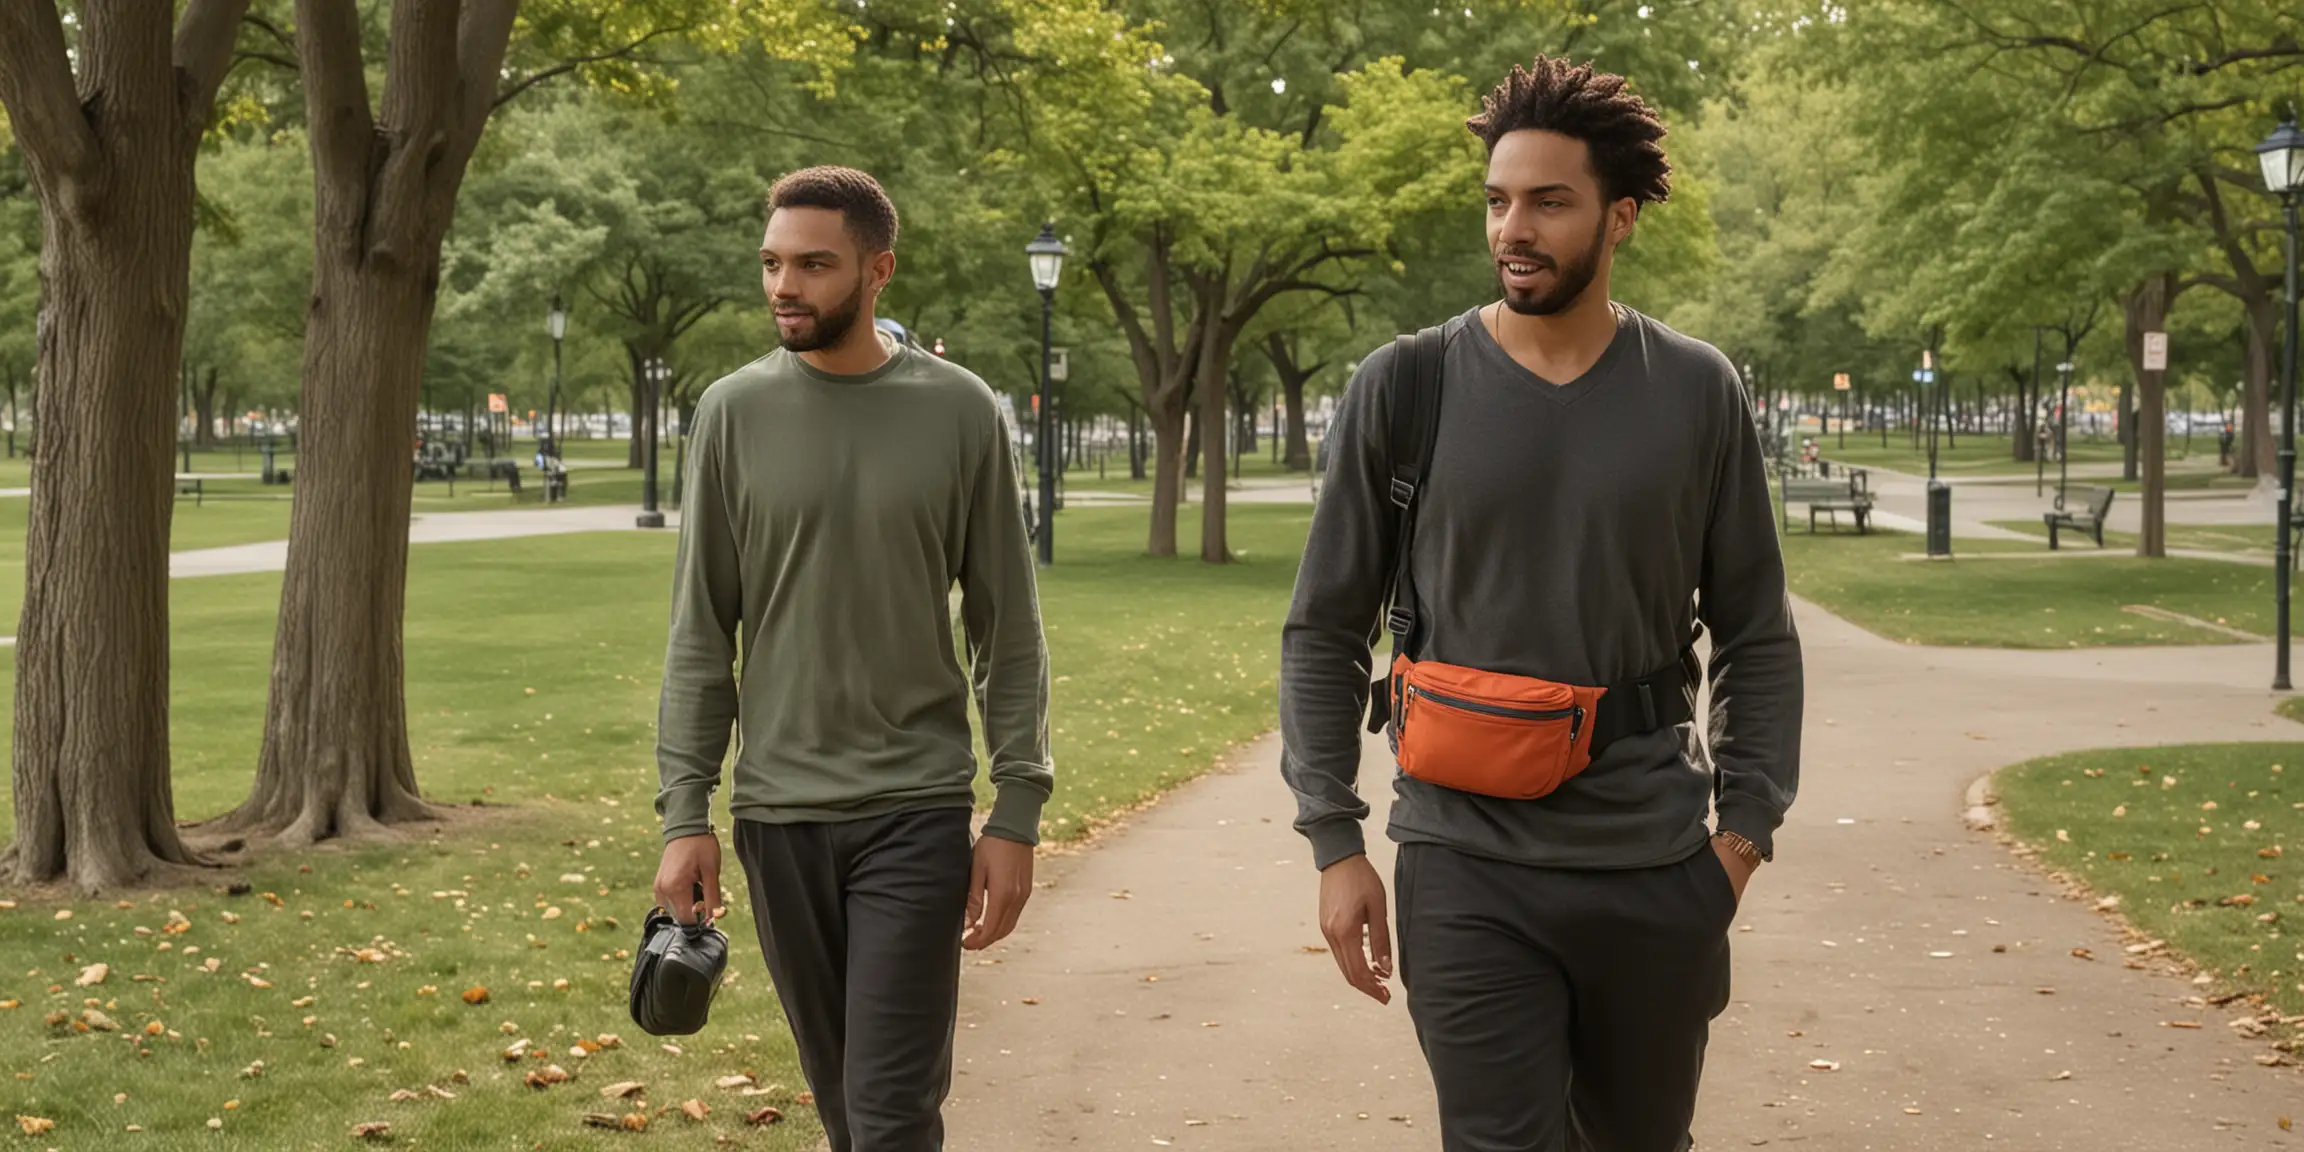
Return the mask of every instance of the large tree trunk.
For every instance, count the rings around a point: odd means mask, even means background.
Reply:
[[[2141,407],[2124,425],[2133,441],[2134,455],[2130,456],[2131,477],[2141,471],[2141,528],[2136,545],[2140,558],[2165,557],[2165,403],[2164,372],[2143,369],[2144,333],[2165,330],[2165,320],[2173,304],[2176,275],[2164,272],[2145,279],[2123,302],[2126,324],[2125,341]]]
[[[289,845],[371,835],[384,825],[427,819],[437,814],[418,795],[405,726],[402,637],[412,466],[402,430],[414,420],[434,293],[436,264],[419,268],[356,267],[357,253],[324,243],[309,313],[301,408],[303,435],[263,744],[254,786],[245,804],[215,825],[215,832],[261,832]]]
[[[173,5],[82,5],[76,50],[68,47],[56,6],[0,3],[0,97],[38,187],[43,229],[35,398],[41,420],[25,546],[24,600],[16,633],[12,795],[17,839],[0,856],[0,881],[35,885],[63,879],[84,896],[152,881],[160,874],[205,861],[182,842],[175,825],[169,758],[169,532],[172,518],[176,381],[187,304],[196,153],[245,3],[192,0],[180,31],[172,27]]]
[[[2034,403],[2028,395],[2028,377],[2020,366],[2010,366],[2009,373],[2016,391],[2011,418],[2012,460],[2018,463],[2031,463],[2036,457],[2034,438],[2036,434]]]
[[[464,171],[491,109],[516,7],[514,0],[470,0],[463,4],[394,3],[384,105],[379,117],[370,110],[357,9],[345,0],[299,0],[297,45],[307,96],[316,184],[314,285],[307,313],[297,481],[264,735],[255,783],[247,800],[215,828],[272,837],[287,845],[375,835],[387,826],[439,815],[418,796],[406,734],[402,638],[412,466],[407,440],[418,410],[429,328],[436,300],[441,249]]]

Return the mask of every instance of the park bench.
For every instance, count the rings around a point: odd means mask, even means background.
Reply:
[[[2060,489],[2057,508],[2042,515],[2048,531],[2051,550],[2058,550],[2060,529],[2068,528],[2089,533],[2099,548],[2103,546],[2104,524],[2116,492],[2110,487],[2087,486],[2070,489]],[[2071,496],[2082,496],[2084,506],[2078,511],[2073,510]]]
[[[176,494],[179,498],[184,495],[194,495],[196,506],[201,506],[204,500],[204,479],[195,477],[178,477],[176,481]]]
[[[1816,531],[1816,517],[1819,512],[1830,514],[1837,532],[1839,513],[1845,511],[1853,515],[1860,534],[1868,533],[1868,522],[1873,503],[1872,495],[1852,476],[1835,479],[1788,476],[1781,480],[1781,498],[1786,510],[1786,520],[1790,504],[1805,504],[1808,508],[1811,535]]]

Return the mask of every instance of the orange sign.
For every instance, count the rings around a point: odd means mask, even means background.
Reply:
[[[1835,390],[1847,391],[1852,389],[1852,382],[1848,373],[1835,373],[1834,380],[1834,386]]]
[[[505,414],[509,412],[508,401],[505,394],[488,394],[488,411],[494,414]]]

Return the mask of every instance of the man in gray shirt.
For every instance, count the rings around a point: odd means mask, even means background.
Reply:
[[[1397,774],[1389,833],[1398,843],[1400,971],[1435,1084],[1448,1152],[1676,1152],[1687,1147],[1709,1022],[1728,1001],[1728,925],[1796,790],[1803,675],[1758,437],[1740,381],[1720,352],[1608,299],[1614,249],[1631,235],[1641,206],[1669,195],[1662,125],[1621,78],[1541,57],[1497,86],[1468,126],[1488,147],[1487,230],[1504,297],[1444,324],[1436,427],[1407,542],[1397,538],[1393,347],[1369,356],[1348,389],[1282,644],[1283,771],[1321,872],[1321,924],[1348,982],[1386,1004],[1393,958],[1382,882],[1363,851],[1359,721],[1370,702],[1370,628],[1382,616],[1406,624],[1410,660],[1607,691],[1592,714],[1575,715],[1591,761],[1538,798],[1502,798]],[[1692,638],[1699,624],[1710,631],[1710,760],[1693,719]],[[1411,541],[1408,595],[1386,616],[1395,558]],[[1462,766],[1509,775],[1518,764]]]

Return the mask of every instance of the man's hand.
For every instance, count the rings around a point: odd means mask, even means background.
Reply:
[[[1739,909],[1742,898],[1749,880],[1756,868],[1715,837],[1710,843],[1711,848],[1719,858],[1734,890]]]
[[[657,903],[669,911],[679,924],[697,923],[700,909],[716,917],[719,912],[721,847],[716,835],[708,833],[677,838],[666,842],[654,886],[654,896]],[[701,903],[697,901],[695,890],[700,884],[705,897]]]
[[[1392,973],[1392,947],[1388,929],[1387,900],[1382,880],[1366,855],[1356,855],[1334,863],[1322,872],[1319,922],[1333,958],[1349,984],[1381,1004],[1388,1004],[1392,996],[1386,982]]]
[[[1007,937],[1015,929],[1033,888],[1034,847],[987,834],[976,841],[966,907],[964,949],[975,951],[985,949]]]

